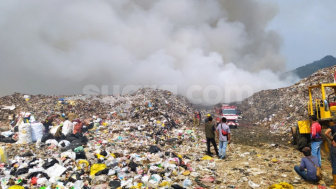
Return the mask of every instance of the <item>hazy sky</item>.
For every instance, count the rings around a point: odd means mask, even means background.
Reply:
[[[279,35],[283,38],[283,43],[281,49],[281,53],[285,56],[286,60],[287,69],[293,69],[320,59],[327,55],[331,55],[336,57],[336,23],[335,14],[336,0],[330,0],[314,1],[310,0],[271,0],[279,6],[279,10],[275,17],[270,23],[269,28],[276,30]]]
[[[335,6],[336,1],[328,0],[319,1],[231,0],[136,0],[67,1],[51,0],[46,1],[36,0],[0,0],[0,60],[1,64],[0,75],[0,96],[11,94],[17,92],[32,94],[106,94],[132,92],[137,88],[146,87],[165,89],[187,96],[192,102],[212,104],[222,101],[231,101],[240,100],[261,90],[290,86],[292,82],[278,80],[278,74],[321,58],[328,54],[335,55],[335,38],[334,33],[336,25],[331,11]]]

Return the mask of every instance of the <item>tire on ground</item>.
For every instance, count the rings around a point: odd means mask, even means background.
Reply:
[[[297,126],[293,127],[291,127],[291,131],[293,139],[293,143],[291,144],[296,145],[298,142],[298,137],[299,133],[298,132],[299,130]]]
[[[304,147],[308,146],[308,139],[306,137],[299,135],[298,145],[298,149],[301,151]]]

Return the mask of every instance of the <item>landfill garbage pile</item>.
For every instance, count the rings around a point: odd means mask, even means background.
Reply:
[[[255,125],[267,127],[271,132],[284,134],[285,133],[289,133],[292,126],[296,126],[298,120],[307,119],[307,102],[309,101],[308,90],[307,91],[308,86],[315,85],[321,83],[333,83],[334,81],[333,73],[336,67],[336,65],[328,68],[322,69],[314,73],[310,76],[301,80],[297,83],[289,87],[270,90],[264,90],[256,93],[243,101],[238,103],[234,103],[243,113],[243,119]]]
[[[220,188],[269,188],[270,186],[283,185],[289,188],[323,188],[324,182],[317,186],[305,182],[294,172],[293,167],[300,162],[300,152],[281,143],[260,143],[255,146],[257,137],[249,141],[252,146],[232,143],[228,146],[226,159],[222,160],[205,155],[206,146],[202,127],[190,128],[185,126],[168,132],[164,135],[155,135],[159,138],[158,142],[146,132],[139,130],[114,132],[112,127],[100,126],[98,130],[91,130],[78,137],[89,139],[85,141],[75,142],[58,141],[51,139],[45,142],[39,142],[28,144],[8,144],[4,145],[7,163],[0,163],[1,188],[16,188],[20,187],[33,188],[135,188]],[[238,134],[245,135],[263,132],[247,128],[242,131],[233,130],[232,135],[234,139]],[[330,183],[332,178],[328,178],[328,170],[324,170],[325,179]],[[169,132],[170,138],[163,140]],[[323,162],[324,168],[329,162]]]
[[[65,96],[24,95],[18,93],[0,99],[1,105],[6,107],[5,111],[15,114],[13,119],[2,122],[12,129],[1,132],[0,139],[0,185],[2,189],[11,188],[96,188],[204,188],[265,188],[281,186],[300,188],[314,188],[311,184],[304,182],[294,172],[293,167],[300,162],[301,153],[287,145],[287,141],[280,136],[274,137],[261,128],[249,127],[242,129],[232,130],[233,144],[229,145],[225,160],[205,155],[206,149],[206,141],[203,127],[193,125],[193,114],[195,110],[186,98],[172,94],[168,91],[149,89],[141,89],[132,94],[113,96],[87,96],[83,95]],[[327,170],[325,170],[325,182],[331,183]],[[13,104],[16,108],[11,110]],[[324,166],[329,162],[323,162]]]
[[[0,140],[2,146],[0,155],[1,163],[1,188],[7,188],[18,184],[29,188],[50,187],[81,188],[85,187],[100,188],[109,187],[114,188],[121,187],[139,186],[154,187],[170,185],[169,175],[177,175],[183,169],[187,172],[189,165],[182,161],[182,156],[170,151],[159,149],[165,147],[175,149],[184,141],[191,140],[195,141],[194,130],[185,128],[192,122],[193,110],[188,100],[181,96],[172,94],[168,91],[149,89],[141,89],[131,95],[105,96],[86,96],[82,95],[68,96],[25,95],[17,93],[11,96],[7,96],[0,99],[1,107],[6,107],[12,103],[14,108],[4,109],[4,115],[2,120]]]

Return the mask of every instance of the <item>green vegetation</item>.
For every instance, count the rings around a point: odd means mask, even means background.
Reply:
[[[300,67],[295,69],[296,70],[290,71],[292,72],[299,76],[301,79],[309,76],[318,70],[321,69],[333,66],[334,65],[336,65],[336,58],[330,55],[328,55],[321,59],[322,60],[315,61],[312,63]]]

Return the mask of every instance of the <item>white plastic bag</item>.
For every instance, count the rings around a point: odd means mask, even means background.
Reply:
[[[55,179],[55,178],[60,176],[66,169],[66,168],[59,164],[54,164],[53,166],[48,168],[45,172],[47,173],[49,177]]]
[[[260,185],[253,182],[254,181],[249,180],[248,183],[248,185],[252,188],[259,188],[260,186]]]
[[[73,185],[74,189],[80,189],[84,187],[84,182],[82,180],[78,180],[74,183],[74,187]]]
[[[76,159],[76,153],[71,151],[68,151],[61,153],[61,157],[68,157],[72,159]]]
[[[65,136],[70,133],[72,133],[73,127],[73,123],[68,120],[67,120],[65,121],[64,121],[62,129],[62,132],[64,135]]]
[[[69,146],[71,143],[70,142],[66,140],[63,140],[58,143],[58,147],[63,148]]]
[[[45,141],[45,144],[53,144],[54,146],[58,146],[58,142],[54,139],[49,139]]]
[[[43,136],[44,128],[43,124],[41,123],[32,123],[31,126],[31,131],[32,141],[34,142],[38,140],[41,140]]]
[[[55,136],[55,135],[57,131],[60,126],[53,126],[50,130],[49,132],[53,135]]]

